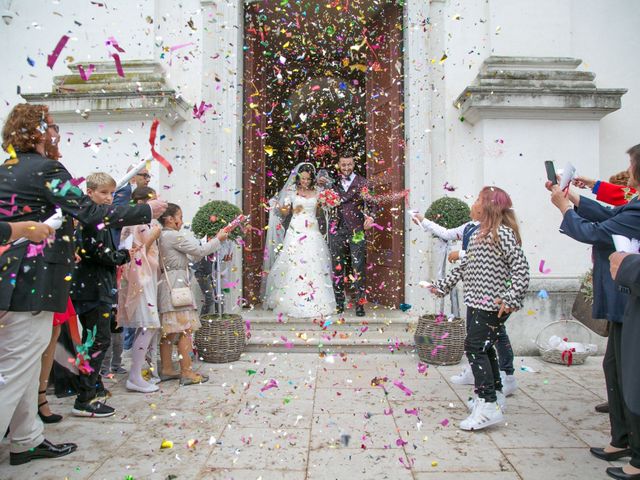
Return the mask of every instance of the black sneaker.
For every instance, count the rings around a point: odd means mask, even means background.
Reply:
[[[96,417],[98,418],[111,416],[115,414],[115,409],[106,405],[99,401],[94,401],[82,403],[77,400],[74,404],[74,408],[72,410],[73,415],[81,417]]]
[[[96,392],[96,395],[92,401],[98,401],[106,404],[106,400],[112,397],[112,395],[110,391],[105,388]]]

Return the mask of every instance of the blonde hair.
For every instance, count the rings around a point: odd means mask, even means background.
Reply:
[[[87,176],[86,181],[87,189],[95,190],[96,189],[105,186],[116,186],[116,182],[109,174],[102,172],[97,172],[91,174]]]
[[[521,238],[516,217],[512,207],[512,202],[510,196],[503,190],[497,187],[487,187],[482,188],[479,197],[481,206],[479,236],[486,238],[491,234],[491,240],[495,243],[499,243],[498,236],[498,229],[500,225],[504,225],[512,229],[519,245],[522,244]]]

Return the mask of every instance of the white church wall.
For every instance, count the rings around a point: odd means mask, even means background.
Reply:
[[[628,88],[629,90],[622,98],[622,109],[603,118],[600,123],[600,169],[592,172],[580,172],[584,175],[608,179],[610,175],[626,168],[628,164],[628,157],[624,152],[630,147],[639,143],[638,125],[640,125],[640,67],[636,60],[640,47],[640,36],[637,32],[637,20],[640,16],[640,3],[633,0],[572,0],[572,19],[571,56],[581,58],[584,63],[579,68],[597,73],[595,81],[598,87],[613,88]]]

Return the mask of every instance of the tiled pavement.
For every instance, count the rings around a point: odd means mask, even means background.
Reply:
[[[114,417],[103,419],[71,418],[72,399],[50,399],[53,411],[67,415],[61,424],[46,427],[46,437],[54,441],[75,441],[80,445],[77,452],[61,459],[35,461],[19,467],[9,467],[7,444],[0,448],[0,479],[254,479],[376,479],[501,480],[558,478],[567,479],[605,479],[604,469],[610,465],[589,455],[588,446],[604,446],[608,439],[608,416],[594,413],[593,406],[604,399],[605,390],[600,357],[589,358],[584,365],[568,367],[548,364],[535,357],[517,358],[519,390],[508,400],[505,423],[477,433],[462,432],[456,425],[466,416],[465,402],[471,387],[451,385],[447,379],[461,367],[428,367],[426,374],[419,372],[415,354],[352,354],[321,357],[310,353],[246,353],[239,362],[224,365],[200,364],[198,369],[211,375],[210,382],[199,386],[179,387],[176,381],[161,384],[161,391],[147,395],[125,392],[122,377],[110,385],[114,395],[109,403],[118,410]],[[173,448],[160,449],[163,440],[173,441]],[[394,384],[396,380],[412,392],[410,396]],[[372,386],[372,379],[382,380],[381,386]],[[538,371],[532,374],[522,365]]]

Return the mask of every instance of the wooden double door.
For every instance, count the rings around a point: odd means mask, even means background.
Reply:
[[[397,195],[404,190],[404,129],[402,31],[402,7],[389,3],[367,22],[363,35],[371,34],[364,43],[367,48],[367,67],[365,75],[366,149],[366,175],[376,198],[382,199],[375,219],[376,227],[367,232],[367,299],[371,302],[390,307],[396,307],[404,301],[405,278],[404,265],[405,235],[405,216],[403,199]],[[266,94],[271,72],[268,65],[269,57],[265,52],[264,12],[258,4],[249,4],[245,16],[244,69],[243,210],[251,215],[252,230],[245,239],[243,258],[243,297],[248,305],[260,304],[260,286],[264,274],[263,267],[265,228],[268,222],[268,212],[266,206],[267,175],[270,157],[266,136],[269,109],[273,107]]]

